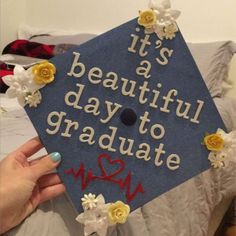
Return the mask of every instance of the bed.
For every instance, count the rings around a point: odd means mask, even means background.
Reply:
[[[236,194],[236,163],[232,163],[228,167],[221,169],[211,169],[189,180],[138,209],[131,214],[128,221],[123,225],[115,227],[109,229],[108,235],[115,236],[154,236],[158,235],[165,236],[173,235],[180,236],[212,236],[216,230],[230,202]],[[236,58],[234,55],[236,51],[236,44],[231,41],[218,41],[220,42],[200,43],[187,43],[193,55],[201,73],[223,119],[228,131],[236,129]],[[83,229],[81,225],[74,220],[77,214],[66,194],[43,204],[39,206],[37,210],[20,225],[4,235],[10,236],[37,235],[41,236],[56,235],[65,236],[70,235],[72,236],[83,235]],[[1,95],[1,159],[9,152],[28,139],[36,135],[36,133],[24,111],[13,100],[9,100],[3,95]],[[61,36],[51,35],[30,35],[25,40],[20,51],[11,46],[19,42],[17,40],[9,43],[4,49],[3,53],[14,53],[29,56],[30,50],[28,46],[33,44],[44,48],[46,46],[51,49],[49,57],[62,53],[75,45],[79,44],[96,36],[92,34],[79,34],[75,35],[65,35]],[[45,153],[44,149],[41,154]],[[41,54],[43,50],[39,50]],[[38,56],[42,58],[42,54]]]

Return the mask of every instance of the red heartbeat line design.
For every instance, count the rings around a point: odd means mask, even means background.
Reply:
[[[100,154],[97,159],[99,168],[101,171],[101,176],[97,176],[93,174],[92,170],[88,170],[87,175],[85,172],[85,168],[83,163],[82,163],[77,171],[75,171],[73,167],[65,171],[66,174],[71,174],[73,175],[75,179],[81,178],[81,189],[84,191],[91,181],[98,180],[108,181],[114,183],[119,186],[121,190],[126,190],[126,199],[128,203],[130,202],[136,197],[137,193],[144,193],[144,190],[141,183],[139,183],[136,187],[132,193],[131,190],[131,179],[132,175],[130,170],[127,175],[124,179],[118,179],[114,177],[116,177],[125,170],[125,162],[122,160],[118,159],[112,160],[108,154]],[[112,172],[107,173],[102,163],[104,159],[110,164],[108,165],[116,165],[117,168],[114,172],[110,173]]]

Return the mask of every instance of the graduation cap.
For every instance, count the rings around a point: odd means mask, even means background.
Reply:
[[[152,9],[140,13],[139,19],[134,19],[67,52],[51,59],[48,68],[53,74],[56,68],[55,79],[42,88],[37,96],[39,104],[28,101],[25,109],[48,152],[59,151],[63,158],[58,170],[59,174],[65,185],[70,197],[78,212],[82,212],[81,198],[86,194],[87,199],[89,193],[97,195],[102,194],[106,202],[122,201],[130,206],[131,211],[141,206],[180,184],[206,170],[210,167],[208,158],[209,151],[202,143],[205,133],[214,133],[219,128],[224,129],[224,125],[184,39],[173,20],[177,15],[176,11],[168,18],[158,24]],[[38,65],[32,70],[34,74],[43,73],[42,65]],[[42,78],[38,78],[38,84],[43,84]]]

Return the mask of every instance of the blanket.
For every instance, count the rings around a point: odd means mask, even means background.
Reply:
[[[231,163],[231,165],[221,169],[210,169],[187,181],[143,206],[131,213],[128,220],[125,224],[110,228],[107,235],[110,236],[199,236],[206,236],[208,231],[208,225],[214,209],[223,199],[236,196],[236,163]],[[77,214],[66,194],[40,205],[35,212],[20,225],[5,234],[5,236],[52,236],[56,235],[65,236],[83,236],[83,226],[74,220]],[[214,100],[229,131],[236,127],[236,118],[235,100],[228,98],[215,98]],[[230,107],[233,109],[228,109]]]

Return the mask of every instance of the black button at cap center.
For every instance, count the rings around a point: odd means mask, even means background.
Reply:
[[[127,108],[123,110],[120,116],[120,118],[123,124],[127,125],[125,126],[130,126],[134,125],[137,119],[137,115],[136,115],[135,111],[129,108]]]

